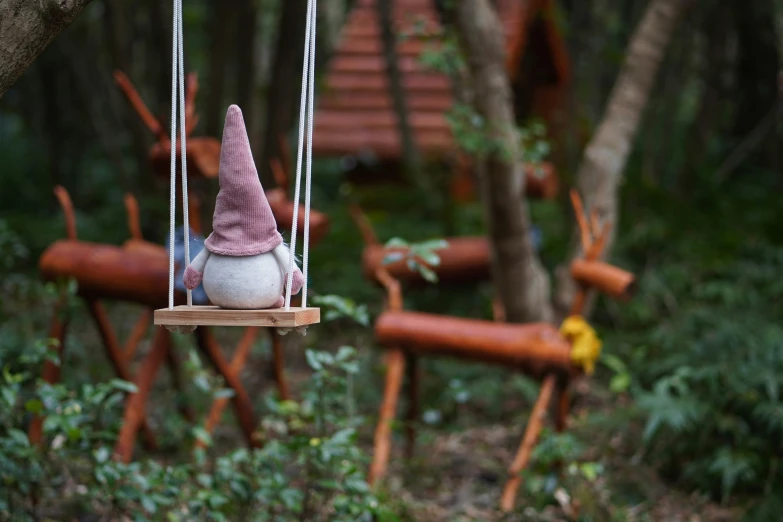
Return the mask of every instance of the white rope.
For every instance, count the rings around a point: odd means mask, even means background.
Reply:
[[[177,99],[177,94],[179,90],[181,166],[183,201],[183,216],[185,227],[184,235],[185,267],[190,263],[189,239],[187,176],[186,157],[185,100],[184,77],[184,63],[182,17],[182,7],[181,0],[173,0],[172,49],[172,85],[171,120],[170,195],[169,265],[169,308],[174,309],[175,253],[176,190]],[[192,292],[187,290],[187,305],[192,307]]]
[[[300,105],[299,138],[295,187],[293,203],[293,214],[291,240],[289,250],[289,268],[287,276],[285,303],[286,310],[290,309],[291,294],[295,261],[296,244],[298,223],[298,212],[300,193],[303,152],[305,141],[305,119],[307,114],[308,123],[307,158],[308,163],[306,180],[305,223],[303,254],[303,275],[305,279],[303,288],[302,301],[302,306],[306,307],[306,296],[309,250],[310,179],[312,155],[312,105],[314,81],[315,29],[317,16],[315,6],[316,0],[308,0],[304,54],[302,86]]]
[[[305,214],[303,248],[303,273],[304,281],[302,291],[302,308],[307,306],[309,246],[311,185],[312,163],[312,155],[314,90],[315,84],[314,80],[315,72],[315,52],[317,21],[317,14],[314,6],[313,10],[312,29],[312,36],[310,42],[310,50],[308,104],[308,127],[306,181],[305,186]]]
[[[183,208],[184,242],[184,268],[190,264],[189,225],[188,177],[187,172],[186,147],[186,124],[185,101],[185,89],[183,29],[182,0],[175,0],[177,8],[176,13],[178,20],[178,68],[180,119],[181,165]],[[192,307],[192,291],[186,288],[187,298],[187,305]]]
[[[174,268],[175,262],[174,256],[175,242],[176,193],[176,149],[175,145],[176,127],[176,102],[177,80],[177,36],[178,30],[176,10],[176,0],[174,0],[174,12],[172,28],[172,71],[171,78],[172,82],[171,113],[171,131],[170,135],[171,143],[170,174],[170,218],[169,251],[169,308],[173,310],[174,304],[174,284],[175,272]]]

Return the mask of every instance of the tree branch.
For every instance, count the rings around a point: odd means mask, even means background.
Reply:
[[[0,0],[0,98],[15,83],[22,74],[58,34],[69,25],[91,0]]]

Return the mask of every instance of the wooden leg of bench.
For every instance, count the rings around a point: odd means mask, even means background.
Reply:
[[[555,376],[549,374],[542,383],[540,391],[529,420],[522,442],[514,459],[508,470],[509,478],[504,488],[501,499],[501,509],[506,512],[513,510],[516,495],[521,483],[520,473],[527,465],[543,426],[547,411],[555,386]]]
[[[238,379],[241,371],[245,364],[257,335],[258,327],[251,326],[246,328],[244,335],[238,344],[233,356],[230,366],[230,370],[234,376]],[[204,428],[206,432],[211,434],[219,422],[225,408],[228,403],[229,398],[218,398],[214,400],[205,424]],[[205,448],[206,444],[200,438],[196,443],[196,448]]]
[[[166,363],[175,389],[178,395],[178,409],[182,416],[189,422],[195,422],[195,415],[193,411],[184,400],[185,391],[182,380],[181,365],[174,348],[170,348],[166,353]],[[166,334],[169,338],[169,342],[171,345],[171,333],[166,329]]]
[[[505,308],[502,301],[501,301],[500,297],[495,297],[492,302],[493,321],[498,322],[505,322],[506,319]]]
[[[166,360],[167,352],[171,350],[170,334],[162,327],[158,327],[151,351],[146,355],[138,372],[135,382],[138,389],[136,393],[131,394],[127,399],[121,431],[115,449],[115,459],[128,464],[132,458],[137,433],[146,416],[146,403],[156,376],[161,366]]]
[[[405,355],[400,349],[392,349],[387,354],[387,366],[386,381],[383,400],[381,405],[379,419],[375,434],[373,458],[368,479],[369,484],[373,484],[382,477],[385,473],[391,450],[391,425],[394,420],[405,370]]]
[[[419,414],[420,376],[421,371],[419,358],[415,355],[409,353],[405,355],[407,364],[406,368],[408,391],[408,399],[406,419],[406,458],[411,459],[415,453],[416,423],[418,422]]]
[[[95,300],[91,300],[87,302],[89,309],[98,329],[110,360],[119,378],[132,383],[134,380],[127,363],[114,331],[112,328],[105,310],[99,302]],[[157,449],[157,443],[153,433],[145,419],[143,418],[141,428],[144,442],[148,449]]]
[[[555,420],[555,428],[558,433],[564,432],[567,427],[568,417],[570,409],[570,386],[567,382],[559,386],[559,390]]]
[[[290,392],[285,375],[285,363],[282,337],[273,329],[269,329],[272,343],[272,351],[274,374],[280,396],[282,400],[290,400]]]
[[[50,384],[54,384],[60,381],[61,377],[61,368],[64,363],[64,358],[65,336],[67,328],[67,320],[60,317],[64,304],[62,301],[56,305],[49,332],[49,338],[57,340],[56,352],[59,360],[59,365],[47,360],[44,362],[43,373],[43,380]],[[28,437],[32,445],[38,444],[42,441],[44,416],[37,416],[32,419],[28,432]]]
[[[144,311],[135,324],[125,344],[123,352],[126,361],[130,362],[134,357],[140,342],[145,337],[153,318],[153,309],[145,309]]]
[[[258,448],[259,444],[254,436],[255,426],[252,404],[247,393],[238,376],[231,371],[231,367],[226,361],[218,344],[214,339],[209,328],[199,327],[195,331],[199,348],[208,359],[217,372],[223,376],[227,383],[235,392],[232,401],[242,431],[249,446]]]

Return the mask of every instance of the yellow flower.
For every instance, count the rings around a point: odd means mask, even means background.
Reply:
[[[581,316],[570,316],[561,324],[560,333],[572,344],[571,357],[572,361],[583,368],[586,374],[591,375],[594,371],[595,363],[600,356],[602,344],[595,331]]]

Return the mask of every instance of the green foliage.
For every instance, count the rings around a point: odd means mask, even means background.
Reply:
[[[354,401],[353,382],[359,370],[355,349],[345,346],[334,353],[307,351],[307,360],[313,372],[301,402],[266,399],[268,411],[256,435],[264,442],[262,449],[226,450],[212,446],[212,439],[201,427],[193,427],[190,444],[199,438],[209,446],[179,459],[144,458],[126,465],[112,458],[126,395],[137,391],[135,384],[116,379],[96,384],[47,384],[38,378],[45,362],[61,365],[53,339],[27,344],[7,310],[0,309],[0,423],[0,521],[67,520],[88,515],[107,520],[166,521],[293,521],[304,520],[343,521],[398,520],[397,515],[374,495],[365,480],[368,458],[357,444],[357,431],[363,424]],[[192,350],[186,364],[192,384],[207,398],[232,396],[234,392],[204,369],[199,358]],[[43,290],[31,281],[1,272],[0,287],[11,289],[10,281],[25,280],[35,298],[48,295],[53,299],[73,298],[74,285]],[[366,309],[338,296],[321,296],[322,302],[332,305],[335,316],[348,316],[366,324]],[[7,267],[25,254],[15,235],[0,221],[0,247]],[[25,431],[34,418],[43,415],[43,442],[40,446],[32,446]]]
[[[614,375],[609,383],[615,393],[632,393],[645,421],[643,435],[648,461],[658,466],[663,474],[687,489],[706,492],[725,503],[733,499],[763,499],[767,493],[783,486],[783,475],[779,466],[783,428],[783,405],[779,383],[783,370],[783,328],[780,324],[783,259],[783,248],[759,239],[763,227],[748,222],[759,218],[752,212],[744,212],[737,196],[729,209],[726,199],[714,199],[713,207],[721,208],[721,215],[737,219],[720,229],[703,228],[701,223],[718,219],[716,213],[694,219],[683,216],[687,208],[657,219],[645,217],[644,226],[637,222],[621,247],[625,255],[637,256],[636,246],[645,243],[645,252],[666,252],[657,255],[652,269],[641,273],[638,295],[628,306],[614,311],[619,332],[610,333],[606,345],[610,351],[604,361]],[[680,236],[673,242],[667,232],[675,222],[680,224]],[[756,199],[755,205],[764,205],[763,200]]]
[[[3,371],[0,424],[0,480],[4,486],[0,499],[0,520],[38,520],[42,515],[64,520],[66,511],[72,514],[87,512],[115,519],[126,516],[134,520],[255,520],[259,521],[328,520],[332,521],[397,520],[396,516],[373,495],[364,479],[367,457],[356,445],[356,430],[362,420],[355,415],[349,382],[358,371],[354,348],[343,347],[335,354],[307,351],[307,359],[314,373],[302,402],[267,400],[269,411],[258,433],[265,445],[257,450],[238,449],[212,458],[205,450],[197,450],[194,462],[166,463],[151,459],[125,464],[112,460],[110,449],[115,440],[124,394],[136,392],[134,384],[117,380],[97,385],[86,384],[76,389],[34,381],[35,366],[51,356],[49,348],[41,344],[16,359],[1,359]],[[21,428],[30,415],[45,414],[44,435],[46,445],[33,448]],[[195,429],[194,437],[210,442],[203,430]]]
[[[387,254],[383,260],[383,264],[386,265],[404,260],[410,270],[414,272],[418,272],[424,279],[431,283],[437,282],[437,274],[433,271],[431,267],[437,267],[440,263],[440,258],[435,251],[446,248],[448,244],[445,240],[437,239],[422,242],[410,243],[400,238],[392,238],[384,245],[388,249],[398,249]]]

